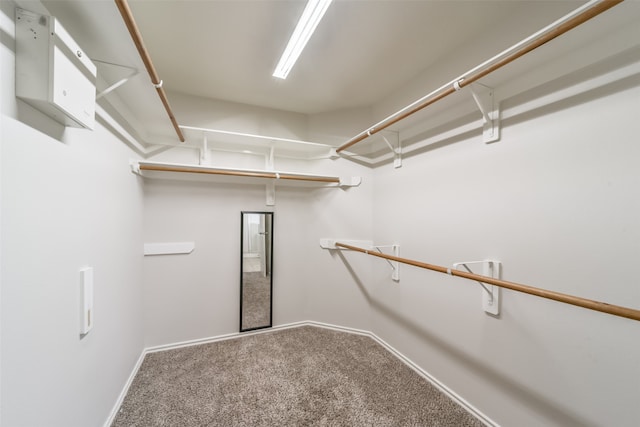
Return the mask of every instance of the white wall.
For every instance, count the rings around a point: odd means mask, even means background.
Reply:
[[[172,92],[169,95],[176,116],[181,118],[179,123],[190,126],[208,128],[227,131],[305,140],[307,136],[306,115],[302,114],[266,108],[231,102],[210,99]]]
[[[3,0],[0,4],[1,33],[2,147],[1,153],[2,213],[1,233],[2,273],[2,380],[1,424],[7,426],[101,426],[108,417],[143,348],[142,305],[142,196],[139,179],[130,172],[128,162],[133,153],[98,122],[94,131],[65,128],[14,97],[14,3]],[[85,266],[94,267],[94,329],[81,340],[79,334],[79,269]]]
[[[445,266],[461,261],[496,259],[502,261],[504,279],[619,305],[640,308],[640,292],[634,270],[640,253],[640,207],[639,190],[640,76],[631,76],[502,122],[502,141],[485,146],[479,133],[439,143],[405,160],[401,170],[387,165],[375,169],[374,198],[374,241],[401,244],[401,256]],[[375,264],[375,283],[371,296],[373,331],[502,426],[600,425],[635,426],[640,422],[640,409],[637,404],[640,393],[640,323],[510,291],[503,291],[502,313],[498,320],[482,312],[480,287],[475,283],[420,269],[403,266],[399,286],[388,279],[386,262]]]
[[[276,159],[276,169],[287,171],[305,168],[311,173],[364,176],[362,186],[347,189],[277,186],[275,207],[266,206],[265,184],[224,183],[144,180],[145,207],[144,236],[146,242],[194,241],[196,248],[192,254],[145,257],[145,306],[146,346],[155,346],[237,332],[239,328],[240,260],[240,211],[274,211],[273,325],[279,325],[311,319],[365,329],[370,329],[367,297],[351,284],[350,277],[342,264],[332,262],[330,253],[319,248],[319,238],[331,236],[365,238],[371,235],[372,171],[342,161],[323,160],[311,162]],[[173,149],[152,160],[197,162],[194,151]],[[217,164],[224,163],[220,153],[215,153]],[[369,261],[363,259],[360,263],[368,272]]]
[[[217,185],[203,182],[161,181],[149,180],[144,183],[145,207],[144,236],[145,242],[195,241],[195,249],[191,254],[144,257],[145,319],[145,343],[147,347],[215,336],[237,331],[239,323],[240,243],[240,210],[263,210],[263,189],[251,186],[233,185]],[[275,228],[277,234],[279,217],[275,215]],[[277,276],[278,251],[274,270]]]

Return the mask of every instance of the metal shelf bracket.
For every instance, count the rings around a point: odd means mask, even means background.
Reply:
[[[402,165],[402,149],[400,140],[399,136],[399,132],[395,131],[386,130],[380,133],[381,138],[382,138],[393,154],[394,163],[394,168],[400,168]],[[389,141],[391,138],[392,142]]]
[[[96,96],[96,101],[123,85],[139,74],[139,70],[135,68],[127,66],[104,61],[92,59],[93,62],[109,66],[121,68],[129,70],[128,74],[124,77],[109,86],[100,92]]]
[[[398,261],[394,261],[386,259],[386,260],[391,267],[392,271],[391,277],[395,282],[399,282],[400,278],[399,277],[399,270],[400,264]],[[373,248],[380,253],[383,253],[380,248],[390,247],[392,251],[392,255],[395,257],[399,256],[399,244],[392,244],[394,245],[378,246],[374,245]]]
[[[367,248],[367,253],[376,251],[382,254],[381,248],[391,248],[393,257],[399,257],[399,244],[385,245],[373,245],[373,241],[363,241],[329,238],[321,238],[319,241],[321,248],[331,250],[347,250],[340,247],[336,246],[336,242],[346,243],[347,244],[363,246]],[[391,279],[399,283],[399,270],[400,262],[391,260],[384,258],[388,262],[392,269]]]
[[[500,287],[488,284],[478,281],[478,282],[482,287],[482,305],[485,312],[495,317],[498,317],[500,313]],[[499,279],[501,271],[501,262],[492,260],[485,260],[481,261],[459,262],[453,264],[454,269],[460,269],[462,266],[469,274],[474,272],[467,266],[474,264],[482,264],[483,271],[481,275],[493,278]]]
[[[483,117],[483,142],[488,143],[495,142],[500,139],[500,119],[499,102],[496,101],[494,95],[494,89],[478,83],[474,83],[468,86],[474,100]]]
[[[199,148],[199,164],[202,165],[209,165],[210,163],[210,159],[208,147],[208,142],[206,133],[204,133],[203,136],[203,140],[202,147]]]
[[[275,188],[275,181],[271,181],[266,183],[265,192],[266,190],[266,206],[275,206],[276,189]],[[272,143],[269,150],[269,154],[265,156],[265,169],[268,171],[273,171],[275,168],[275,149],[273,143]]]

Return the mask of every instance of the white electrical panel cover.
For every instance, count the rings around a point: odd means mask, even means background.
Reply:
[[[95,121],[95,101],[96,67],[55,18],[16,8],[16,96],[58,121],[66,126],[82,127],[93,129]]]

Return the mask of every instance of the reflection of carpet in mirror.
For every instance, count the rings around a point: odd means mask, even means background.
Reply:
[[[259,272],[250,272],[248,273],[243,273],[243,288],[242,325],[242,329],[249,329],[270,325],[270,277],[265,277]]]

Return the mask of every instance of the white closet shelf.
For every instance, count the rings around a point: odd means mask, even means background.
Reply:
[[[257,154],[269,156],[273,150],[273,156],[277,157],[292,158],[304,160],[323,159],[329,158],[334,159],[338,157],[334,147],[326,144],[295,139],[238,132],[224,130],[180,125],[180,128],[186,133],[188,146],[207,150],[253,154]]]
[[[339,187],[350,187],[359,186],[361,182],[361,177],[343,177],[295,173],[293,172],[259,170],[214,167],[208,166],[145,161],[131,161],[132,172],[145,178],[195,180],[199,181],[206,180],[218,182],[225,182],[255,184],[263,184],[267,182],[273,182],[279,185],[294,186]]]
[[[335,149],[337,153],[365,164],[375,166],[414,152],[420,152],[433,143],[455,139],[471,133],[476,133],[492,121],[499,138],[500,122],[588,91],[608,85],[625,77],[624,73],[637,71],[630,69],[637,64],[639,47],[637,33],[638,12],[631,2],[592,0],[519,42],[367,128]],[[488,137],[482,139],[485,143],[496,141]],[[560,36],[570,30],[571,36]]]

